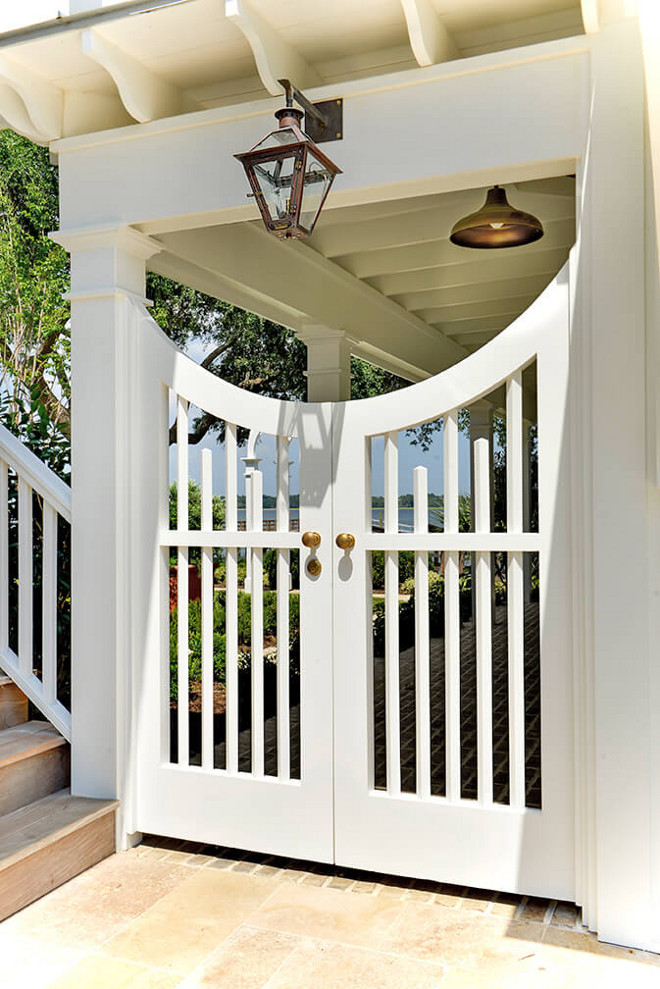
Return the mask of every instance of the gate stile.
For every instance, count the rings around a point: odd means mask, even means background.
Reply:
[[[333,405],[287,403],[252,395],[227,384],[182,356],[143,311],[139,351],[140,380],[150,380],[141,404],[147,439],[141,470],[141,511],[159,565],[143,569],[151,618],[142,668],[136,672],[138,744],[135,829],[381,871],[562,898],[573,896],[572,674],[566,465],[563,437],[567,385],[568,287],[565,268],[526,313],[481,350],[440,375],[397,394]],[[490,442],[477,431],[473,443],[473,528],[465,533],[459,527],[459,412],[502,386],[506,394],[506,531],[492,530]],[[422,465],[413,470],[414,531],[399,532],[399,431],[442,418],[444,531],[428,531],[429,473]],[[542,778],[540,807],[530,806],[526,794],[525,625],[531,554],[538,554],[540,575],[540,679]],[[192,406],[213,414],[225,423],[225,529],[213,529],[213,466],[211,450],[201,457],[201,531],[189,530],[187,424]],[[462,717],[462,624],[459,573],[463,553],[471,557],[475,604],[477,799],[467,799],[462,779],[466,740]],[[506,680],[508,694],[508,798],[494,793],[493,588],[495,554],[506,561]],[[403,781],[402,666],[399,631],[399,553],[411,550],[414,562],[414,792]],[[202,717],[200,765],[189,764],[188,565],[191,548],[201,551]],[[273,435],[277,446],[275,531],[264,531],[262,472],[246,471],[246,531],[239,531],[237,505],[239,428]],[[434,790],[433,679],[429,587],[430,561],[442,558],[444,585],[444,774],[441,797]],[[216,768],[213,701],[214,549],[225,551],[226,712],[223,768]],[[384,553],[385,786],[376,786],[372,555]],[[275,550],[277,654],[276,729],[264,719],[263,550]],[[289,625],[290,551],[300,552],[300,780],[292,772]],[[238,564],[242,551],[250,558],[251,678],[250,767],[241,730],[238,619]],[[536,364],[539,447],[539,531],[528,532],[522,372]],[[177,759],[170,756],[167,578],[170,551],[177,554],[178,618]],[[178,528],[167,529],[168,396],[176,404]],[[372,531],[372,437],[383,437],[384,532]],[[300,534],[289,530],[289,457],[292,438],[300,447]],[[321,546],[309,552],[300,545],[303,531],[320,533]],[[276,739],[277,764],[265,763],[265,738]],[[334,546],[340,531],[356,536],[351,549]],[[315,555],[323,570],[314,576],[305,566]]]

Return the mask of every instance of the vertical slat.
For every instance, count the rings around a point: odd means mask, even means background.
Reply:
[[[19,599],[19,636],[18,640],[19,650],[19,668],[25,677],[32,675],[33,647],[33,535],[32,487],[19,475],[18,482],[18,527],[19,549],[18,559]]]
[[[375,787],[375,723],[374,700],[374,652],[373,623],[374,603],[372,569],[373,553],[366,553],[366,569],[367,567],[365,586],[366,594],[364,602],[366,639],[365,650],[367,669],[366,713],[368,746],[367,751],[367,777],[370,787]],[[366,533],[372,533],[373,523],[372,460],[373,440],[370,436],[365,438],[364,455],[365,459],[364,518],[364,528]]]
[[[8,647],[8,599],[9,581],[8,558],[9,537],[8,528],[9,523],[8,508],[8,464],[0,459],[0,653],[4,653]]]
[[[430,652],[428,551],[415,552],[415,635],[416,693],[416,759],[417,795],[423,799],[428,798],[431,792],[430,783],[431,770],[430,751]],[[428,533],[428,470],[423,467],[416,467],[413,472],[414,494],[414,533]]]
[[[277,681],[278,778],[288,780],[290,776],[290,763],[289,678],[290,674],[289,663],[289,567],[290,555],[288,550],[278,549],[277,554]],[[289,441],[287,437],[279,436],[277,444],[277,528],[279,532],[289,532]]]
[[[458,425],[457,410],[447,413],[444,419],[443,440],[444,493],[443,497],[444,531],[454,533],[458,532]]]
[[[523,531],[531,531],[531,439],[530,424],[528,420],[523,419],[522,448],[523,520]],[[525,605],[531,602],[531,557],[528,553],[523,556],[523,584]]]
[[[202,701],[202,768],[212,769],[214,764],[214,734],[213,730],[214,718],[213,619],[213,549],[205,546],[201,551],[201,619]],[[213,528],[212,505],[212,452],[209,448],[201,451],[201,530],[210,532]]]
[[[509,553],[508,557],[507,580],[509,736],[510,805],[521,810],[525,805],[525,724],[524,689],[524,562],[522,553]],[[528,447],[529,429],[524,445],[523,418],[522,374],[520,370],[507,381],[507,531],[513,533],[523,532],[526,514],[529,510],[529,474],[524,471],[526,458],[524,447]]]
[[[445,606],[445,678],[446,768],[446,796],[449,802],[459,801],[461,793],[460,687],[460,608],[459,585],[459,552],[452,551],[445,554],[444,582]],[[445,415],[443,435],[444,489],[444,532],[458,533],[458,432],[457,411],[453,410]]]
[[[523,447],[522,416],[522,374],[519,370],[507,381],[506,400],[507,424],[506,428],[507,518],[507,531],[519,533],[523,531]]]
[[[182,765],[189,765],[189,573],[188,569],[189,555],[187,546],[179,546],[177,554],[177,594],[178,660],[177,691],[178,762]],[[188,403],[179,396],[177,400],[177,530],[187,534],[189,526],[188,491],[189,478],[188,459]]]
[[[524,694],[524,598],[523,575],[523,553],[511,552],[508,561],[507,601],[508,619],[508,681],[509,717],[510,805],[521,810],[525,805],[525,717]]]
[[[477,738],[478,760],[478,796],[480,804],[485,805],[492,803],[493,784],[492,731],[492,657],[491,594],[492,590],[490,553],[479,551],[476,555],[476,625],[477,679]],[[474,527],[476,532],[487,532],[490,528],[490,437],[477,432],[473,440],[474,486]]]
[[[252,774],[256,776],[264,776],[264,681],[263,658],[263,548],[254,548],[250,551],[252,560],[251,591],[251,655],[252,689]],[[252,531],[263,531],[263,477],[260,471],[254,470],[251,475],[251,502],[252,508],[250,526]]]
[[[57,549],[58,515],[54,508],[44,500],[43,509],[42,588],[42,613],[43,617],[42,644],[42,679],[46,704],[54,704],[57,698]]]
[[[227,772],[234,773],[238,771],[238,617],[237,595],[238,551],[235,547],[226,550],[225,608],[226,618],[226,766]],[[237,531],[237,430],[235,425],[227,422],[225,429],[225,524],[228,531]]]
[[[394,551],[384,551],[385,586],[385,672],[386,716],[387,792],[397,796],[401,791],[400,745],[400,680],[399,657],[399,580],[398,553]],[[385,533],[398,533],[398,433],[392,432],[385,435],[384,478],[385,501],[384,518]]]

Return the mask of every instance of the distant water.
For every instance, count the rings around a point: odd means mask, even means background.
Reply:
[[[399,520],[399,527],[400,531],[412,531],[414,522],[414,508],[401,507],[398,512]],[[441,527],[441,514],[439,510],[431,508],[428,513],[429,526]],[[372,515],[373,522],[382,525],[384,514],[384,508],[373,508]],[[276,509],[267,509],[263,511],[264,521],[275,520],[277,515]],[[244,521],[246,517],[245,509],[238,509],[238,517],[239,521]],[[299,519],[299,509],[291,509],[290,516],[293,519]]]

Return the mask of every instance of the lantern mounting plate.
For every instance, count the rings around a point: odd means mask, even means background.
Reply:
[[[316,145],[343,139],[343,99],[334,99],[312,103],[287,79],[278,80],[286,92],[287,106],[291,106],[294,98],[305,111],[304,132]]]

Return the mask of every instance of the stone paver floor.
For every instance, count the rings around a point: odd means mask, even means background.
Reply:
[[[567,904],[373,875],[165,839],[147,838],[138,848],[112,857],[0,924],[1,985],[7,989],[197,989],[202,986],[223,989],[549,989],[659,989],[660,956],[598,943],[581,925],[576,907]]]

